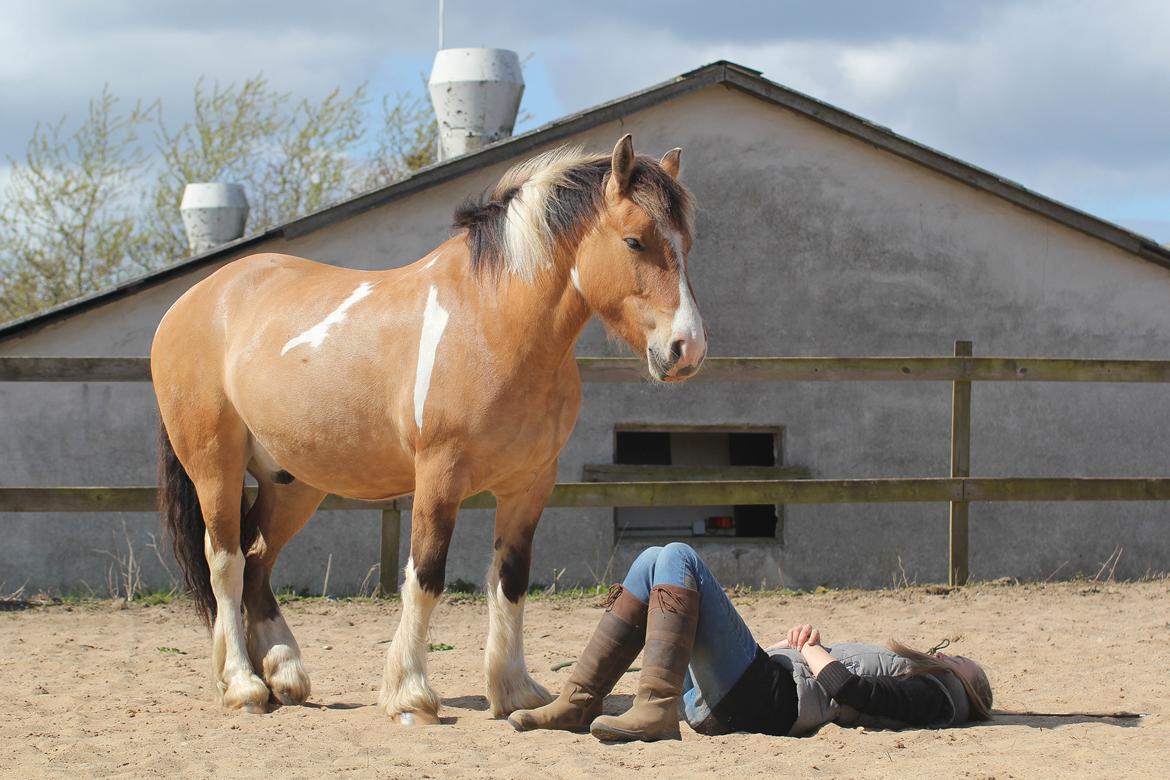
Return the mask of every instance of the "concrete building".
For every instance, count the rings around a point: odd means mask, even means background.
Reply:
[[[715,355],[948,355],[956,339],[973,339],[976,355],[1167,358],[1170,329],[1170,250],[729,63],[721,62],[419,172],[411,178],[77,301],[0,327],[0,356],[146,356],[159,317],[184,290],[234,258],[261,251],[285,252],[355,268],[383,268],[412,262],[447,237],[454,205],[485,190],[513,163],[567,142],[605,151],[626,131],[645,154],[684,147],[683,176],[701,207],[690,272]],[[586,385],[581,417],[559,465],[561,481],[579,481],[589,467],[615,463],[800,465],[817,477],[946,476],[949,456],[949,385],[819,383],[758,385]],[[642,547],[654,540],[685,537],[712,559],[723,582],[798,587],[946,580],[946,505],[789,506],[781,512],[726,507],[684,511],[548,510],[537,535],[532,581],[591,584],[613,579]],[[1164,385],[985,384],[974,386],[973,476],[1151,476],[1170,469],[1170,395]],[[154,483],[157,414],[148,384],[0,384],[0,483],[11,485],[126,485]],[[1156,503],[974,504],[971,509],[972,578],[1092,575],[1118,549],[1117,577],[1170,570],[1170,507]],[[158,525],[153,515],[0,514],[0,587],[104,591],[110,552],[131,540],[152,584],[166,581],[148,546]],[[321,512],[285,552],[276,573],[279,584],[318,593],[331,560],[330,593],[353,592],[378,560],[378,513]],[[464,512],[449,556],[448,581],[481,582],[492,552],[489,513]],[[581,355],[623,354],[593,322],[578,345]]]

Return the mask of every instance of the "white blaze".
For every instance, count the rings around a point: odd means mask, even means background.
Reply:
[[[347,311],[355,304],[370,294],[374,284],[369,282],[363,282],[332,312],[326,316],[323,320],[299,335],[289,340],[284,346],[281,353],[283,355],[296,346],[303,344],[308,344],[315,348],[320,346],[332,326],[341,322],[346,318]]]
[[[424,308],[415,378],[414,399],[415,420],[420,433],[423,427],[424,408],[430,385],[437,349],[449,318],[449,312],[437,303],[437,287],[432,285],[429,290],[428,298]]]
[[[679,336],[685,336],[693,342],[696,350],[701,354],[706,348],[706,341],[702,321],[688,284],[688,277],[681,234],[674,230],[669,237],[679,270],[679,305],[672,322],[672,340]]]

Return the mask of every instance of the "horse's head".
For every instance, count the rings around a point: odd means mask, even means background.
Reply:
[[[706,333],[687,275],[687,257],[693,241],[693,208],[690,193],[678,182],[681,149],[672,149],[660,161],[634,154],[631,136],[626,134],[615,146],[604,190],[603,212],[579,245],[572,280],[609,329],[646,356],[652,377],[662,382],[681,381],[695,374],[706,356]]]

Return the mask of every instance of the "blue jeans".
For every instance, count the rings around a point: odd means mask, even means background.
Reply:
[[[690,725],[695,726],[711,715],[711,710],[731,689],[755,658],[757,644],[749,630],[698,553],[686,543],[675,542],[662,547],[651,547],[642,552],[632,565],[622,586],[639,599],[648,603],[651,589],[657,585],[673,585],[699,591],[699,618],[693,652],[684,684],[682,702],[683,714]]]

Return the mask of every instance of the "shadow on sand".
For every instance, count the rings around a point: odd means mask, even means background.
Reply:
[[[455,697],[442,699],[442,705],[446,708],[469,710],[482,712],[489,710],[489,704],[485,696],[479,695],[469,695],[467,696]],[[603,708],[603,713],[607,715],[616,715],[626,712],[632,705],[633,696],[626,694],[610,696],[606,698]],[[337,705],[342,707],[347,705]]]
[[[971,725],[1016,726],[1024,726],[1040,729],[1053,729],[1068,725],[1088,723],[1097,723],[1124,728],[1131,728],[1139,726],[1143,718],[1142,714],[1127,712],[1105,713],[1056,713],[993,711],[993,718],[988,724],[973,724]]]
[[[479,695],[469,695],[460,697],[446,698],[441,700],[442,706],[451,708],[478,711],[485,711],[489,709],[489,705],[485,696]]]

